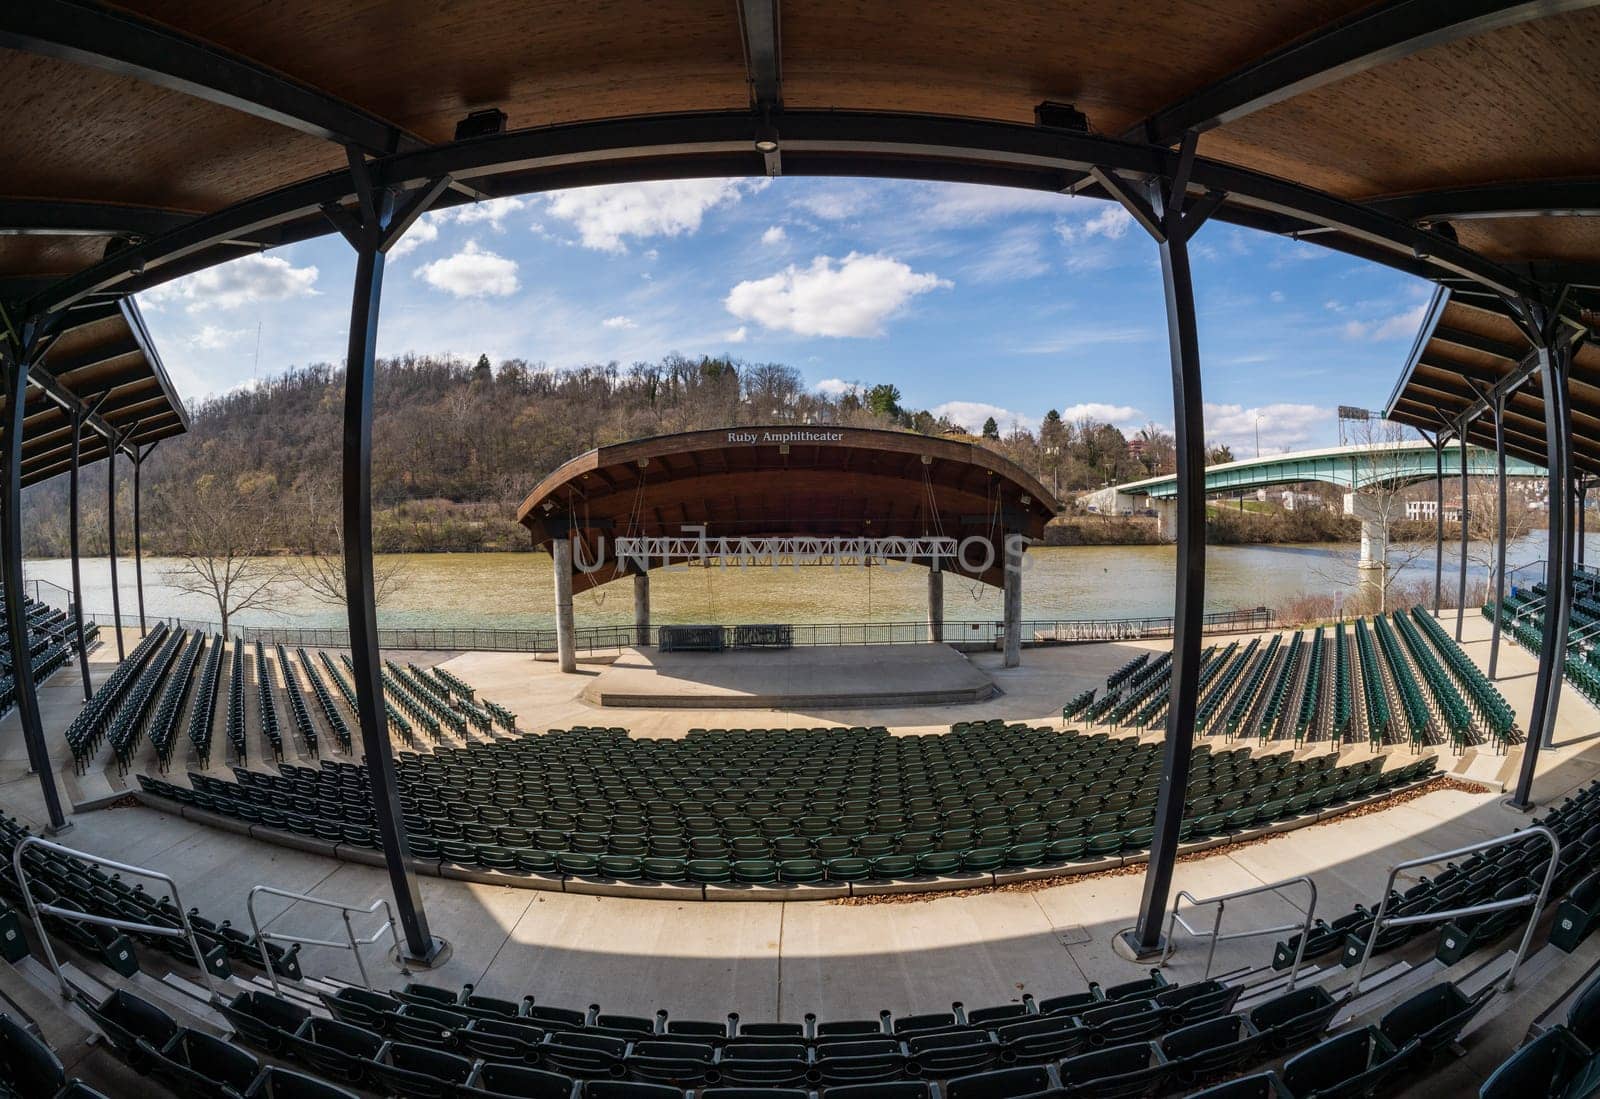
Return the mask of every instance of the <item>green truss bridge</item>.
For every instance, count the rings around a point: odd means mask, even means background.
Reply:
[[[1209,466],[1206,471],[1206,495],[1227,495],[1276,486],[1316,482],[1337,486],[1345,491],[1345,512],[1362,518],[1362,567],[1378,567],[1384,559],[1384,525],[1369,490],[1379,487],[1390,489],[1434,478],[1437,467],[1433,445],[1421,440],[1370,445],[1362,444],[1270,455]],[[1177,490],[1176,477],[1168,475],[1107,487],[1081,496],[1078,502],[1114,516],[1153,508],[1162,520],[1162,532],[1171,532]],[[1496,476],[1497,470],[1494,452],[1470,445],[1467,449],[1468,476]],[[1507,476],[1544,477],[1546,470],[1522,459],[1507,456]],[[1443,466],[1447,477],[1460,475],[1461,445],[1448,443],[1443,449]]]

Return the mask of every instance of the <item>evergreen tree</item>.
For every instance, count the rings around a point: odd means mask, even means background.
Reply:
[[[998,426],[997,422],[993,416],[989,416],[985,421],[982,427],[982,437],[986,439],[997,440],[1000,438]]]

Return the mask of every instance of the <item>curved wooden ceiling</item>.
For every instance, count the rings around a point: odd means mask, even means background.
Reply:
[[[694,536],[702,530],[708,538],[807,536],[853,538],[948,536],[958,541],[972,536],[989,543],[988,561],[1000,562],[1004,535],[1011,531],[1037,540],[1059,506],[1044,486],[1020,468],[982,445],[906,432],[805,425],[771,425],[653,437],[602,447],[571,459],[545,478],[522,503],[517,515],[539,546],[571,533],[582,561],[614,561],[616,537]],[[574,589],[583,590],[628,574],[626,569],[612,567],[586,571],[574,565]],[[971,575],[997,586],[1004,581],[998,564]],[[967,560],[976,563],[986,557],[974,549]]]
[[[130,459],[139,449],[187,431],[188,415],[172,387],[135,304],[129,299],[71,310],[53,334],[42,360],[29,371],[32,384],[25,403],[21,481],[25,487],[68,471],[71,462],[72,408],[85,410],[80,436],[80,464],[86,465],[107,456],[113,444]],[[0,411],[6,407],[6,396],[0,392]]]
[[[1176,0],[1145,6],[1114,0],[600,0],[586,5],[544,0],[254,0],[226,5],[194,0],[32,0],[0,8],[0,100],[8,159],[0,190],[0,298],[44,309],[113,298],[242,254],[332,231],[321,209],[352,198],[347,148],[369,158],[380,184],[402,186],[449,174],[445,203],[610,180],[710,174],[883,174],[993,182],[1104,197],[1085,169],[1108,164],[1131,176],[1172,173],[1184,131],[1201,134],[1191,189],[1228,193],[1214,216],[1374,259],[1469,293],[1536,293],[1568,285],[1569,313],[1587,325],[1600,292],[1600,80],[1600,0]],[[504,110],[507,135],[457,144],[454,125],[471,110]],[[1035,107],[1045,100],[1073,102],[1086,114],[1089,133],[1035,126]],[[754,136],[780,134],[781,153],[756,154]]]

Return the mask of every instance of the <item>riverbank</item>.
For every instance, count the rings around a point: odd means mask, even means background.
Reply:
[[[1207,507],[1207,543],[1217,545],[1352,544],[1360,540],[1360,521],[1328,509],[1280,510],[1236,510],[1231,504],[1219,503]],[[1046,546],[1156,546],[1171,540],[1171,532],[1162,532],[1160,521],[1154,517],[1077,514],[1056,518],[1045,529]],[[1397,524],[1393,536],[1397,541],[1419,536],[1420,532],[1406,529],[1417,524]],[[1431,526],[1426,533],[1431,539]]]

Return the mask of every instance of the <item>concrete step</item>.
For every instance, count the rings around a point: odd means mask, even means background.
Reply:
[[[32,1029],[58,1052],[70,1049],[87,1041],[90,1033],[80,1020],[73,1018],[69,1010],[69,1003],[61,997],[59,989],[48,969],[29,958],[22,962],[34,962],[33,966],[0,965],[0,996],[14,1009],[13,1014],[29,1023]]]
[[[224,1018],[204,1001],[195,998],[166,982],[163,978],[140,972],[127,982],[128,989],[146,998],[173,1016],[180,1024],[220,1037],[231,1034],[231,1029]]]

